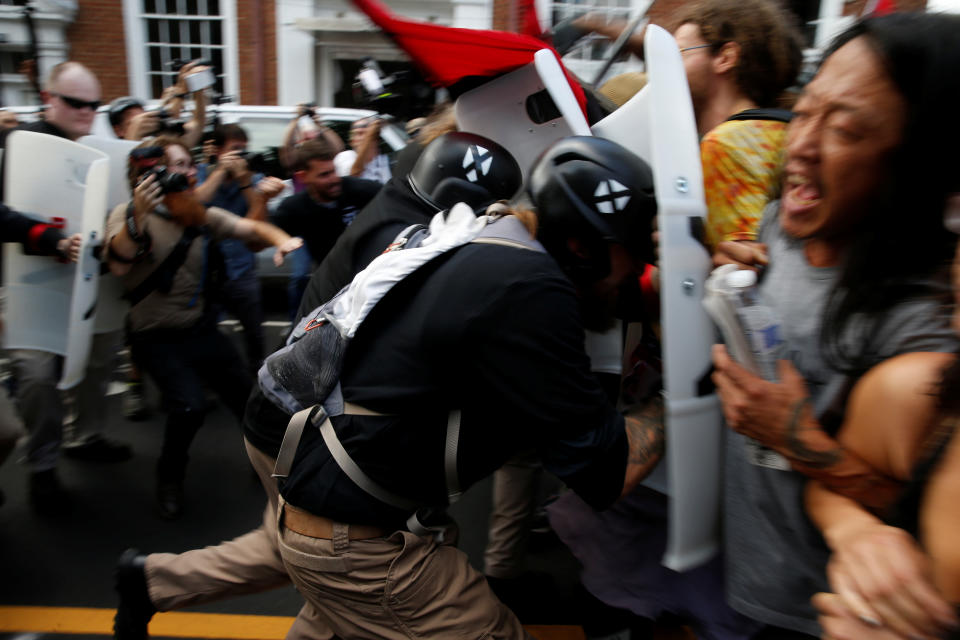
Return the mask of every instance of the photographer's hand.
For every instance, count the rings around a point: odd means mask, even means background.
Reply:
[[[126,140],[141,140],[155,133],[159,127],[159,122],[157,112],[153,111],[146,111],[133,117],[127,131]]]
[[[276,244],[277,250],[274,254],[273,259],[275,266],[279,267],[283,264],[285,256],[286,256],[293,251],[300,249],[303,245],[303,240],[299,237],[292,237],[277,245]]]
[[[131,214],[135,233],[142,239],[137,241],[131,234],[129,226],[130,220],[118,231],[107,240],[108,251],[106,255],[110,270],[114,275],[122,276],[129,272],[133,262],[144,250],[145,226],[147,215],[161,203],[163,198],[160,186],[157,182],[155,175],[150,174],[133,189],[132,211],[128,209],[128,215]]]
[[[311,103],[297,103],[297,113],[295,118],[299,118],[305,116],[310,116],[311,118],[315,118],[314,111],[313,107]]]
[[[268,176],[262,179],[254,186],[254,190],[261,195],[267,200],[273,198],[282,192],[285,186],[283,180],[276,177]]]
[[[186,88],[186,78],[191,75],[205,71],[210,70],[210,66],[204,64],[200,64],[201,60],[195,60],[187,63],[179,70],[177,84],[182,83],[185,90]]]
[[[251,184],[252,174],[245,159],[242,156],[240,151],[231,151],[219,156],[218,163],[218,167],[227,173],[227,175],[244,187]]]
[[[212,139],[205,139],[202,144],[202,153],[204,161],[212,164],[216,162],[217,151],[215,143]]]
[[[133,198],[134,210],[134,218],[138,229],[143,229],[143,224],[147,215],[157,207],[163,200],[162,190],[154,175],[150,173],[134,190]]]

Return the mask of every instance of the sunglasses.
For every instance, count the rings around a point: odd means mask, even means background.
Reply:
[[[80,109],[89,108],[95,112],[102,103],[100,100],[88,101],[72,97],[57,93],[51,92],[51,95],[58,97],[66,104],[73,109]]]
[[[704,44],[700,45],[697,45],[678,49],[681,54],[688,51],[704,48],[713,47],[713,44]]]

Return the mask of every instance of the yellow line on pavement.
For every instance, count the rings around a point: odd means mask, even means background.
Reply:
[[[166,612],[155,615],[149,626],[151,636],[167,637],[206,638],[246,640],[282,640],[293,621],[293,617]],[[20,632],[111,635],[115,610],[109,609],[26,607],[0,607],[0,632]]]
[[[178,612],[166,612],[155,615],[149,626],[150,636],[176,638],[204,638],[234,640],[282,640],[294,619],[290,617],[274,616],[214,614]],[[0,606],[0,633],[52,633],[86,635],[112,635],[114,609]],[[525,627],[538,640],[582,640],[584,636],[581,628],[573,626],[544,625]]]

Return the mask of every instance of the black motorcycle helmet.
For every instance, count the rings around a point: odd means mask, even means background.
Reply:
[[[601,137],[571,136],[556,142],[541,155],[533,166],[526,188],[538,214],[538,238],[548,251],[571,276],[575,272],[587,279],[603,278],[609,271],[609,258],[605,243],[614,242],[623,245],[637,259],[650,263],[654,262],[654,248],[652,240],[652,222],[657,210],[652,170],[644,160],[613,141]],[[587,245],[591,257],[589,261],[573,254],[567,246],[567,239],[575,236]]]
[[[409,185],[417,195],[439,210],[445,210],[462,201],[481,213],[490,203],[510,198],[521,188],[522,176],[518,163],[505,148],[493,141],[478,135],[464,132],[451,132],[438,137],[426,146],[408,176]]]

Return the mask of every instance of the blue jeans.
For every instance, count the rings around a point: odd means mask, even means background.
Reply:
[[[264,359],[263,314],[260,283],[255,270],[251,270],[234,279],[224,281],[217,293],[217,301],[221,307],[235,317],[243,327],[249,371],[256,372]]]
[[[298,318],[298,312],[300,304],[312,272],[312,258],[305,247],[291,253],[284,259],[289,261],[292,271],[287,285],[288,308],[288,314],[290,322],[295,322]]]

